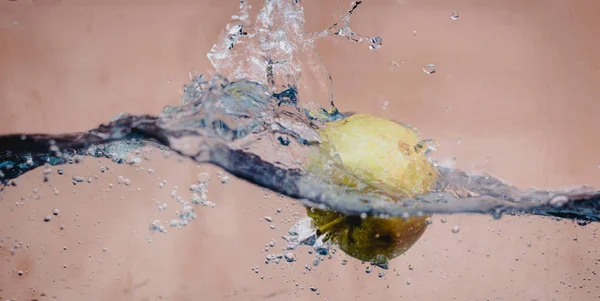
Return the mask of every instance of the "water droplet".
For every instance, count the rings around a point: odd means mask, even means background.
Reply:
[[[457,144],[462,144],[463,140],[463,138],[462,137],[458,137],[457,140]]]
[[[345,259],[341,261],[342,266],[343,265],[347,265],[348,261],[348,260]]]
[[[389,101],[385,100],[387,101],[384,101],[382,105],[382,109],[384,109],[384,110],[388,108],[389,104]]]
[[[376,50],[380,48],[382,46],[383,40],[381,37],[376,36],[376,37],[371,38],[370,49],[372,50]]]
[[[378,273],[378,277],[381,278],[385,276],[385,273],[382,271]]]
[[[412,264],[409,264],[408,269],[412,271],[413,269],[414,271],[414,268]]]
[[[52,218],[50,215],[48,215],[44,217],[44,222],[50,222]]]
[[[391,72],[395,72],[400,68],[400,64],[397,62],[395,61],[391,61],[389,65],[389,69]]]
[[[457,20],[458,20],[459,16],[459,13],[457,11],[453,11],[450,16],[452,18],[450,19]]]
[[[311,286],[310,289],[312,292],[316,292],[318,289],[315,287]]]
[[[264,219],[264,220],[268,222],[272,222],[273,220],[273,218],[269,216],[265,216]]]
[[[447,221],[446,217],[443,217],[439,220],[443,223],[446,223]]]
[[[80,183],[84,181],[84,179],[82,177],[78,176],[73,176],[72,179],[75,182]]]
[[[368,266],[365,268],[365,272],[368,274],[371,273],[372,270],[370,266]]]
[[[413,30],[413,36],[417,36],[418,33],[417,30]]]
[[[58,209],[53,209],[53,213],[56,217],[60,212],[60,210]]]
[[[21,276],[25,273],[21,270],[20,270],[16,273],[20,276]]]
[[[453,234],[454,233],[458,233],[460,231],[460,227],[458,225],[454,225],[456,226],[453,226],[451,230]]]
[[[444,110],[446,111],[444,112],[449,112],[451,110],[451,106],[446,106]]]
[[[437,67],[433,64],[428,64],[423,67],[423,69],[424,73],[428,74],[432,74],[436,73],[437,69]]]

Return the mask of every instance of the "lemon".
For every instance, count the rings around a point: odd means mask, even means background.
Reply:
[[[364,114],[355,114],[343,119],[329,123],[319,131],[321,143],[311,151],[307,165],[309,171],[336,183],[360,190],[375,189],[383,193],[411,197],[430,192],[438,179],[438,172],[425,155],[426,146],[421,143],[417,130],[385,118]],[[318,229],[317,235],[324,234],[349,255],[364,261],[370,261],[382,256],[391,259],[401,255],[413,245],[425,231],[427,216],[405,218],[390,218],[349,216],[333,211],[323,210],[316,208],[307,208],[307,212]]]

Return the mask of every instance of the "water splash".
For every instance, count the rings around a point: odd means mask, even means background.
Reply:
[[[304,169],[300,155],[320,142],[317,129],[327,122],[344,118],[349,115],[323,106],[332,104],[331,79],[315,49],[314,40],[332,35],[340,35],[357,42],[369,42],[374,49],[381,45],[381,39],[360,36],[349,28],[350,18],[359,5],[359,0],[331,27],[316,33],[305,33],[303,11],[299,1],[267,1],[253,24],[249,18],[249,3],[241,1],[240,9],[208,56],[220,75],[209,79],[196,74],[185,88],[181,106],[166,107],[159,116],[121,114],[110,122],[88,132],[59,135],[8,135],[0,137],[0,181],[4,187],[17,184],[13,179],[37,167],[80,163],[85,156],[110,159],[118,164],[136,164],[128,155],[143,147],[154,147],[190,158],[197,162],[217,165],[237,177],[301,201],[307,205],[319,208],[327,207],[347,214],[360,215],[410,216],[437,213],[484,213],[499,217],[503,214],[533,214],[589,221],[600,221],[600,193],[588,186],[556,191],[520,189],[488,175],[479,175],[439,166],[441,178],[432,193],[412,198],[381,191],[364,183],[361,189],[342,186],[314,175]],[[319,239],[312,233],[299,231],[295,237],[287,241],[293,245]],[[187,222],[196,216],[191,208],[185,207],[179,221]],[[437,149],[437,143],[425,139],[422,143],[426,151]],[[167,231],[159,222],[151,226],[159,232]]]

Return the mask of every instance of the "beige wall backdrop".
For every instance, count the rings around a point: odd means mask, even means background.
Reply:
[[[99,170],[107,161],[88,158],[84,164],[64,166],[64,176],[52,172],[51,185],[41,183],[41,170],[28,173],[0,194],[0,300],[594,300],[600,298],[600,247],[597,223],[582,227],[572,222],[522,216],[493,220],[487,216],[471,215],[437,216],[418,244],[393,262],[383,277],[364,271],[365,265],[339,253],[308,271],[314,257],[301,247],[297,262],[264,265],[265,255],[280,252],[283,236],[303,210],[300,205],[234,178],[224,185],[217,178],[215,168],[154,154],[138,168],[112,165],[105,174]],[[384,44],[377,52],[335,36],[319,42],[320,52],[333,77],[336,103],[343,111],[362,111],[394,118],[420,127],[423,137],[438,139],[442,147],[433,156],[463,169],[486,171],[522,187],[563,188],[581,183],[600,187],[600,118],[600,58],[600,2],[593,0],[486,0],[365,0],[353,19],[352,28],[361,34],[383,36]],[[157,114],[163,106],[177,104],[190,69],[203,73],[211,69],[205,55],[239,4],[235,0],[113,1],[85,0],[6,0],[0,2],[0,134],[15,133],[83,131],[101,124],[120,112]],[[183,229],[168,228],[167,235],[147,230],[153,219],[168,220],[175,217],[178,203],[169,196],[175,185],[182,196],[203,170],[212,174],[209,197],[217,206],[197,208],[198,219]],[[350,4],[345,1],[306,0],[307,29],[316,30],[331,24]],[[71,184],[74,175],[93,178],[92,183]],[[428,76],[421,69],[427,64],[436,64],[437,73]],[[61,212],[49,222],[42,221],[55,208]],[[119,174],[131,181],[129,186],[116,184]],[[453,10],[459,11],[459,20],[449,18]],[[267,214],[275,219],[271,224],[262,220]],[[460,225],[460,233],[451,233],[453,225]],[[162,203],[169,205],[165,211],[157,210]],[[264,251],[271,239],[276,246]],[[400,66],[390,69],[393,60]]]

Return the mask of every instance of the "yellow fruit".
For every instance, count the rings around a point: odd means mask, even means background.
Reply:
[[[321,144],[312,151],[308,161],[308,170],[322,177],[359,190],[376,189],[384,193],[409,197],[430,192],[438,178],[438,171],[429,161],[425,153],[426,147],[420,142],[419,135],[414,129],[387,119],[364,114],[355,114],[345,119],[329,123],[320,131]],[[364,261],[372,260],[379,256],[384,256],[391,259],[400,255],[410,248],[426,230],[426,217],[394,218],[347,216],[335,211],[328,211],[315,208],[307,208],[308,214],[318,228],[318,235],[325,234],[327,238],[338,244],[342,250],[351,256]]]

